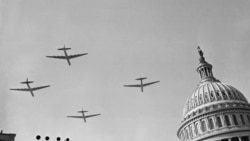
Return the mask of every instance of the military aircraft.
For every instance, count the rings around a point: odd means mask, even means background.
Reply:
[[[86,118],[97,116],[102,114],[87,115],[84,115],[86,114],[84,113],[89,111],[84,111],[83,108],[80,112],[79,110],[78,113],[82,113],[82,116],[68,116],[66,117],[75,118],[81,118],[85,121],[83,122],[86,122]]]
[[[143,92],[144,85],[145,86],[146,86],[156,83],[160,82],[161,81],[156,81],[147,83],[143,83],[143,80],[148,78],[144,77],[140,77],[142,78],[138,78],[134,80],[140,80],[141,83],[140,84],[130,85],[124,85],[124,87],[140,87],[141,88],[141,92]]]
[[[67,54],[67,50],[70,50],[72,48],[67,48],[66,49],[65,44],[63,48],[59,48],[58,50],[63,50],[64,52],[64,56],[47,56],[45,57],[51,58],[62,59],[66,59],[68,63],[68,65],[71,65],[70,59],[78,57],[89,54],[87,53],[77,54],[73,55],[69,55]]]
[[[26,81],[20,83],[22,84],[26,84],[28,88],[23,88],[11,89],[9,90],[23,91],[29,91],[34,98],[34,94],[33,91],[34,91],[48,87],[50,87],[50,85],[43,86],[31,88],[29,84],[32,83],[33,83],[33,81],[29,81],[27,77]]]

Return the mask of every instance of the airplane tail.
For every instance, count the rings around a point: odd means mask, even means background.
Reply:
[[[83,111],[78,111],[78,113],[84,113],[89,111],[85,111],[81,110]]]
[[[22,84],[26,84],[33,83],[33,81],[28,81],[28,77],[26,80],[26,81],[20,83]]]
[[[67,48],[63,47],[65,48],[60,48],[57,50],[70,50],[72,48]]]
[[[141,80],[148,79],[146,77],[143,77],[135,79],[136,80]]]

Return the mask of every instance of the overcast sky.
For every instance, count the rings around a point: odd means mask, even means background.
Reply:
[[[233,0],[204,1],[197,0],[52,0],[0,0],[0,7],[0,89],[0,127],[4,132],[17,134],[16,141],[30,141],[35,140],[36,135],[49,136],[54,140],[58,135],[64,139],[68,137],[73,141],[164,141],[168,140],[177,141],[176,133],[182,118],[182,113],[185,102],[199,83],[200,79],[196,71],[199,61],[199,56],[196,49],[198,45],[202,48],[207,61],[213,65],[214,76],[221,81],[238,89],[250,100],[250,69],[249,65],[250,55],[250,2],[246,0],[237,1]],[[66,61],[62,60],[46,58],[47,55],[62,55],[63,52],[56,50],[64,45],[73,49],[68,51],[68,54],[88,53],[88,55],[71,60],[72,65],[68,66]],[[31,86],[51,85],[51,87],[37,91],[34,98],[28,93],[8,90],[12,88],[24,88],[27,87],[19,83],[27,78],[35,82]],[[140,83],[134,79],[139,77],[148,77],[147,82],[160,80],[161,82],[145,88],[142,94],[138,88],[126,88],[122,85]],[[83,109],[90,111],[86,114],[94,114],[101,113],[101,116],[88,119],[86,124],[82,119],[67,119],[66,115],[78,115],[77,111]]]

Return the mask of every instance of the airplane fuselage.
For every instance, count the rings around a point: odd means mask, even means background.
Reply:
[[[141,80],[141,90],[143,93],[143,80],[141,78],[140,82]]]
[[[84,122],[86,122],[86,120],[85,115],[83,109],[82,112],[81,111],[83,118]]]
[[[66,51],[66,50],[65,48],[64,53],[66,58],[69,65],[71,65],[70,60]]]
[[[29,90],[32,96],[34,97],[34,95],[33,91],[30,86],[29,83],[26,83]]]

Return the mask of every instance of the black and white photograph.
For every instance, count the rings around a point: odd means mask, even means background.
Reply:
[[[250,79],[250,1],[245,0],[104,0],[0,0],[0,141],[250,141]]]

